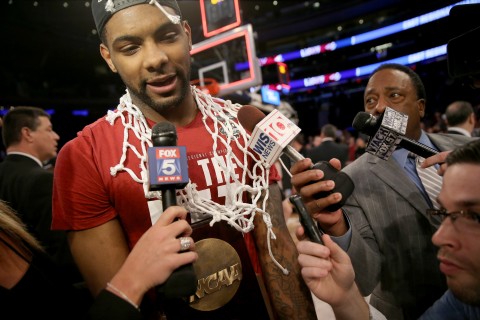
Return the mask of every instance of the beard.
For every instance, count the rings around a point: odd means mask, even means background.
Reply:
[[[479,307],[480,305],[480,288],[477,287],[473,285],[467,285],[449,284],[449,287],[457,299],[458,299],[465,303],[470,305]]]
[[[147,92],[146,88],[147,86],[146,81],[141,84],[138,90],[132,87],[127,86],[130,93],[135,99],[131,99],[137,101],[137,104],[142,104],[154,110],[159,114],[163,114],[174,108],[182,103],[182,101],[186,98],[188,90],[190,90],[190,86],[188,81],[183,73],[177,73],[178,81],[180,85],[179,88],[180,89],[179,94],[170,97],[166,97],[159,100],[150,96]]]

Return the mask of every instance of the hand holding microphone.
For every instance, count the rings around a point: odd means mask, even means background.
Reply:
[[[162,204],[164,212],[167,208],[177,205],[176,196],[176,189],[184,188],[188,181],[188,168],[185,147],[177,146],[177,136],[175,127],[172,123],[164,121],[156,124],[152,130],[152,139],[153,147],[148,149],[148,155],[150,190],[160,190],[162,197]],[[182,265],[176,269],[166,281],[161,286],[157,287],[157,292],[162,296],[169,298],[187,297],[194,294],[197,288],[197,278],[192,263]],[[178,238],[180,245],[180,251],[188,250],[187,243],[183,236]]]
[[[187,212],[184,208],[177,206],[172,206],[165,210],[155,224],[145,232],[135,245],[120,269],[111,280],[107,286],[109,291],[118,295],[129,302],[137,306],[141,303],[144,294],[154,287],[167,281],[172,274],[172,270],[176,270],[183,265],[194,263],[198,259],[198,255],[194,250],[196,245],[190,237],[192,229],[186,220]],[[178,239],[174,239],[172,235],[183,235]],[[180,250],[183,254],[178,254]]]
[[[293,148],[289,144],[300,131],[297,126],[277,110],[272,111],[266,117],[261,111],[254,107],[248,105],[241,108],[238,112],[238,119],[241,125],[248,131],[252,133],[249,146],[271,166],[283,152],[295,162],[303,161],[305,158]],[[345,202],[349,195],[353,192],[354,186],[352,181],[347,175],[331,165],[327,162],[320,162],[311,166],[307,169],[321,169],[325,175],[319,179],[326,180],[333,180],[336,185],[332,188],[327,187],[320,190],[313,195],[314,199],[318,199],[316,211],[313,207],[312,211],[319,212],[318,202],[325,202],[324,199],[330,195],[338,192],[342,194],[341,200],[335,203],[328,203],[326,210],[333,212],[339,209]],[[314,183],[319,182],[312,179],[309,183]]]

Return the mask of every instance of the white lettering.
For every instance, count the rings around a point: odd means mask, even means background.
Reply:
[[[158,151],[161,158],[178,158],[177,153],[177,149],[162,149]]]
[[[212,181],[210,173],[208,167],[208,165],[210,161],[209,159],[203,159],[196,162],[201,167],[205,178],[206,186],[208,187],[212,185]]]

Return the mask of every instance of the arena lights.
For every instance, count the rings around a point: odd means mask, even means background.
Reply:
[[[447,53],[447,45],[443,45],[437,47],[411,54],[381,62],[351,69],[302,79],[294,80],[290,80],[290,92],[294,91],[298,91],[305,88],[312,87],[329,83],[340,82],[352,78],[366,76],[372,73],[379,65],[386,63],[396,63],[405,65],[409,65],[428,60],[445,57]]]
[[[275,62],[291,60],[299,58],[304,58],[315,54],[319,54],[326,51],[333,51],[340,48],[351,46],[380,38],[426,24],[439,19],[447,17],[452,7],[456,5],[470,4],[475,3],[480,3],[478,0],[467,0],[430,12],[395,24],[343,39],[336,41],[307,48],[302,49],[297,51],[266,58],[266,62],[269,63],[273,59]],[[264,58],[260,58],[261,66]]]
[[[316,55],[329,51],[333,51],[342,48],[352,46],[400,32],[443,18],[447,17],[451,8],[456,5],[471,4],[480,3],[480,0],[466,0],[410,19],[388,26],[339,40],[313,46],[290,52],[267,57],[258,58],[261,66],[269,65],[279,62],[284,62]],[[248,62],[236,64],[236,70],[241,71],[247,69]]]

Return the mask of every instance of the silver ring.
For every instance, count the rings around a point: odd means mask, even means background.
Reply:
[[[185,251],[189,249],[191,245],[191,242],[189,238],[185,237],[181,237],[179,238],[180,242],[180,252]]]

